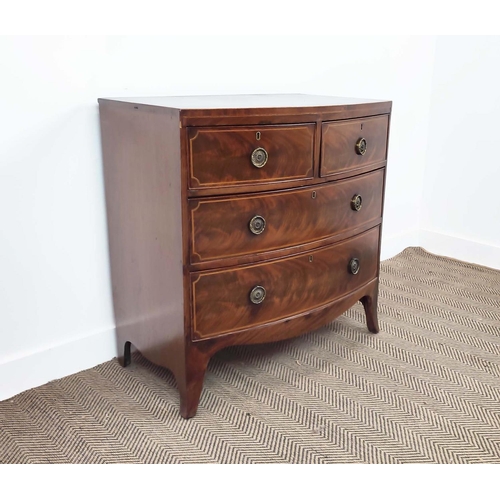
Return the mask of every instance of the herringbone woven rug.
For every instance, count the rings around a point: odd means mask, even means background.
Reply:
[[[410,248],[394,258],[382,263],[379,311],[381,334],[368,334],[361,306],[356,306],[329,326],[293,340],[269,345],[231,348],[214,356],[207,373],[198,415],[187,422],[178,415],[178,397],[172,375],[136,356],[130,368],[122,369],[115,360],[26,392],[0,404],[0,462],[15,463],[279,463],[500,463],[500,272],[432,255],[419,248]]]

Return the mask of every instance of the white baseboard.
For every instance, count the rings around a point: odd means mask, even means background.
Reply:
[[[117,356],[117,351],[114,327],[106,330],[73,340],[41,351],[29,353],[10,360],[0,361],[0,401],[9,398],[24,391],[44,384],[50,381],[67,376],[92,367],[109,360]]]
[[[405,248],[410,247],[419,246],[420,242],[418,229],[404,232],[388,237],[382,237],[381,252],[381,260],[385,260],[393,257],[403,251]]]
[[[420,230],[420,246],[429,252],[463,261],[472,263],[496,269],[500,269],[500,247],[492,245],[487,243],[470,240],[455,236],[428,230]]]

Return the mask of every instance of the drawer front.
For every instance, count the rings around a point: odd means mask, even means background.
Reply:
[[[311,178],[313,174],[313,161],[315,124],[298,124],[296,125],[201,128],[189,127],[188,132],[190,173],[189,188],[212,188],[236,185]]]
[[[332,301],[356,289],[377,276],[378,268],[378,253],[379,225],[369,231],[334,245],[296,256],[251,266],[208,272],[192,274],[193,322],[193,339],[203,339],[246,329],[303,313]]]
[[[382,216],[382,200],[384,176],[384,169],[345,180],[305,189],[298,189],[268,194],[214,199],[190,200],[191,224],[192,235],[191,242],[191,263],[201,262],[221,258],[264,252],[319,240],[377,219]]]
[[[321,176],[323,177],[358,168],[382,161],[386,159],[388,129],[389,119],[388,114],[383,116],[371,117],[361,119],[332,122],[325,122],[322,126],[321,161]]]

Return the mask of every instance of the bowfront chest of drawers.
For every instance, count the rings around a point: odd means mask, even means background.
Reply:
[[[118,343],[124,365],[129,364],[131,343],[149,360],[173,371],[180,392],[180,412],[186,419],[195,415],[209,358],[217,351],[229,345],[270,342],[303,334],[327,323],[359,301],[363,302],[369,331],[377,333],[377,301],[382,214],[391,102],[302,95],[258,95],[250,96],[175,97],[99,99],[114,306]]]

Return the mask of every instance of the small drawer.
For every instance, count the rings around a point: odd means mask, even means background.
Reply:
[[[384,176],[384,168],[373,172],[333,183],[329,183],[304,189],[296,189],[258,195],[250,195],[212,199],[193,199],[189,201],[191,229],[191,263],[195,263],[217,259],[265,252],[306,243],[330,237],[343,231],[350,230],[381,217]]]
[[[193,189],[225,187],[232,185],[255,184],[273,181],[281,181],[311,178],[313,174],[313,161],[315,124],[297,124],[293,125],[201,128],[188,127],[189,159],[189,187]]]
[[[192,274],[193,322],[192,339],[204,339],[247,329],[289,317],[302,314],[333,301],[369,282],[377,276],[378,266],[379,226],[362,234],[351,238],[340,243],[291,257],[260,264],[217,271]]]
[[[375,116],[360,119],[330,122],[325,122],[322,126],[321,159],[320,175],[324,177],[359,168],[384,161],[387,153],[387,142],[389,119],[388,115]]]

